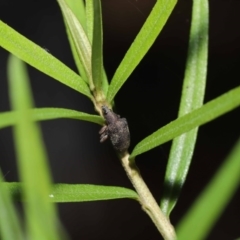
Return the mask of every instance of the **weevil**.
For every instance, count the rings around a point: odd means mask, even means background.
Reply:
[[[105,141],[109,137],[112,144],[115,150],[119,152],[123,152],[127,150],[130,144],[130,134],[127,121],[125,118],[122,118],[107,107],[106,106],[102,106],[102,111],[106,124],[107,125],[103,126],[99,132],[100,136],[100,141],[101,143]]]

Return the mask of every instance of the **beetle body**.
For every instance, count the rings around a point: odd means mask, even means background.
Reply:
[[[102,110],[104,118],[106,122],[106,125],[102,127],[102,128],[99,133],[101,134],[100,137],[100,142],[103,142],[109,137],[114,148],[116,150],[120,152],[123,152],[127,150],[130,144],[130,134],[127,121],[125,118],[122,118],[111,110],[105,106],[102,106]]]

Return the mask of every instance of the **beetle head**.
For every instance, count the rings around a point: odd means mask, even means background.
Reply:
[[[119,119],[120,116],[116,114],[110,109],[106,106],[103,105],[102,108],[103,115],[105,119],[107,124],[110,124],[114,122]]]

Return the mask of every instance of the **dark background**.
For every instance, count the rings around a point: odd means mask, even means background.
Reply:
[[[181,0],[178,4],[156,42],[117,95],[115,100],[118,113],[128,119],[131,135],[131,150],[140,140],[177,117],[178,108],[186,58],[192,4],[190,0]],[[72,120],[56,120],[41,123],[45,142],[55,183],[79,183],[121,186],[132,188],[109,142],[100,145],[98,136],[99,126],[87,122]],[[137,203],[131,200],[115,200],[89,203],[59,204],[59,208],[62,221],[72,239],[161,239],[154,225]],[[210,0],[210,11],[209,63],[205,102],[214,98],[239,85],[240,41],[240,0]],[[216,120],[201,127],[191,167],[179,201],[171,216],[172,223],[176,225],[197,196],[206,185],[229,152],[239,136],[240,109],[236,109]],[[76,71],[65,32],[61,14],[56,1],[0,0],[0,19],[37,44],[48,50],[68,66]],[[104,62],[107,74],[110,79],[152,8],[154,0],[103,0]],[[29,71],[36,107],[64,107],[94,114],[93,105],[86,97],[30,67]],[[148,186],[158,201],[162,193],[162,186],[166,164],[169,153],[170,142],[138,157],[137,163]],[[240,236],[240,194],[239,189],[211,232],[208,239],[234,239]],[[7,181],[18,181],[11,128],[0,130],[0,159],[3,172]],[[7,87],[6,68],[7,52],[0,48],[0,112],[10,110]]]

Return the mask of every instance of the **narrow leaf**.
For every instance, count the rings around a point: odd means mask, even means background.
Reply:
[[[187,62],[180,106],[178,117],[180,117],[202,106],[205,90],[206,81],[207,63],[208,37],[208,0],[194,0],[193,3],[191,28]],[[169,216],[176,203],[188,172],[192,157],[195,145],[198,129],[196,128],[174,139],[172,144],[165,177],[163,197],[161,201],[161,208],[164,213]]]
[[[86,184],[54,184],[52,188],[52,192],[48,195],[49,201],[61,203],[68,202],[84,202],[89,201],[110,200],[115,199],[128,198],[138,200],[138,196],[136,192],[130,189],[124,188],[123,187],[109,186],[94,185]],[[12,195],[16,201],[23,200],[22,197],[22,183],[12,182],[10,183],[4,183],[5,186]]]
[[[77,49],[75,45],[71,34],[70,33],[70,32],[66,25],[65,20],[64,22],[66,27],[66,31],[68,39],[70,45],[71,51],[73,55],[74,61],[77,67],[79,73],[84,81],[88,84],[88,80],[87,76],[85,72],[84,66],[82,65],[81,61],[77,52]]]
[[[175,0],[158,0],[152,10],[146,21],[123,59],[115,73],[112,80],[110,84],[107,98],[109,102],[111,102],[121,87],[142,59],[154,42],[165,24],[171,13],[177,1]]]
[[[217,172],[211,181],[205,189],[191,207],[180,223],[177,227],[177,234],[179,240],[183,240],[187,239],[196,240],[206,239],[207,236],[211,229],[217,221],[238,188],[240,180],[240,163],[239,159],[240,153],[240,140],[239,140],[228,157],[225,160],[221,167]]]
[[[105,71],[103,65],[103,57],[102,44],[103,46],[102,40],[103,42],[102,19],[101,4],[100,0],[86,0],[86,16],[87,32],[89,40],[92,45],[92,64],[93,80],[97,90],[97,97],[99,101],[104,101],[107,94],[108,89],[109,85]],[[104,96],[102,94],[103,92]]]
[[[86,32],[86,18],[85,9],[85,5],[83,0],[77,0],[79,1],[73,0],[65,0],[65,1],[68,6],[72,11],[80,23],[85,32]]]
[[[92,54],[91,50],[91,46],[87,36],[83,28],[78,20],[72,11],[68,6],[65,1],[66,0],[58,0],[59,5],[61,9],[66,25],[67,28],[70,34],[77,53],[82,65],[83,65],[90,88],[93,92],[94,88],[94,85],[92,81],[91,55]]]
[[[131,155],[130,158],[134,158],[136,156],[140,154],[148,151],[178,136],[210,121],[232,110],[240,105],[240,86],[232,90],[209,102],[205,104],[200,108],[189,113],[173,121],[166,125],[147,137],[135,146]]]
[[[102,117],[81,112],[73,110],[68,109],[56,108],[38,108],[34,109],[29,110],[31,111],[32,119],[35,121],[51,120],[55,119],[64,118],[74,119],[92,122],[95,123],[102,125],[104,124],[104,121]],[[11,126],[16,124],[17,123],[16,116],[16,112],[12,111],[8,112],[0,113],[0,129],[2,128]]]
[[[82,79],[82,78],[53,56],[46,51],[11,28],[1,21],[0,22],[0,46],[4,48],[16,56],[42,72],[48,75],[71,88],[87,96],[91,99],[92,97],[89,88],[86,83]]]
[[[22,240],[26,239],[21,228],[21,222],[13,203],[10,189],[6,186],[6,184],[3,179],[1,169],[0,171],[0,222],[0,239],[13,240]]]
[[[26,217],[28,234],[30,239],[40,240],[44,239],[48,240],[56,240],[60,239],[58,235],[57,226],[57,219],[54,206],[48,202],[48,194],[51,193],[51,181],[46,160],[47,159],[40,131],[36,123],[32,122],[31,112],[29,109],[33,106],[30,87],[25,65],[24,63],[14,56],[10,54],[8,65],[9,87],[10,98],[12,107],[16,112],[17,123],[14,129],[14,138],[16,150],[16,154],[18,159],[18,166],[20,178],[24,184],[23,193],[26,200],[24,206]]]
[[[85,8],[86,16],[86,22],[87,32],[88,38],[91,44],[92,44],[93,40],[93,34],[94,18],[94,8],[93,3],[94,5],[94,0],[86,0],[86,10]]]
[[[83,80],[87,83],[88,83],[88,79],[83,65],[77,51],[77,48],[74,42],[74,40],[69,29],[67,24],[66,21],[64,21],[69,42],[70,46],[73,56],[75,63],[80,74]],[[66,0],[66,3],[74,14],[80,23],[86,33],[86,20],[85,9],[84,5],[83,0],[75,1],[77,0]]]
[[[101,4],[100,0],[89,0],[93,2],[93,6],[94,14],[93,12],[94,20],[93,29],[92,50],[92,67],[93,81],[96,88],[96,97],[99,101],[103,101],[105,97],[103,95],[102,97],[103,76],[104,72],[103,67],[103,56],[102,43],[103,39],[102,34],[102,15]]]

